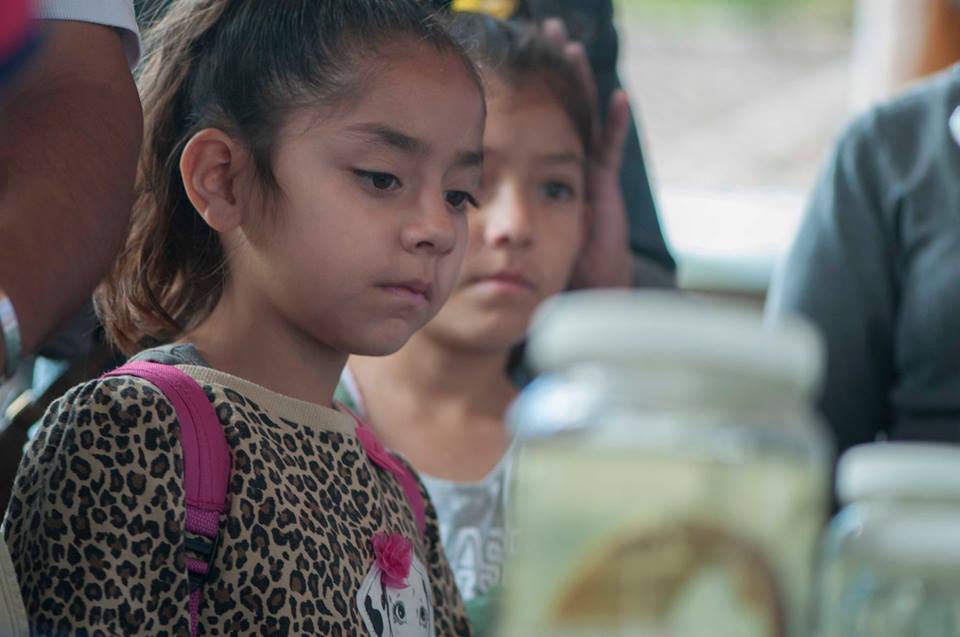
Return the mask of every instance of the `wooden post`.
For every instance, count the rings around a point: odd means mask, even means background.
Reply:
[[[945,69],[960,60],[960,3],[956,0],[935,0],[927,14],[926,27],[925,31],[927,36],[924,40],[917,71],[919,76],[923,76]]]
[[[852,63],[851,99],[853,111],[859,111],[873,103],[891,98],[916,79],[945,68],[960,59],[960,2],[956,0],[857,0]]]

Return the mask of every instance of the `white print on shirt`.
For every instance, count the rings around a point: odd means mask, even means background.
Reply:
[[[445,548],[450,565],[454,573],[459,590],[464,600],[468,601],[485,594],[492,588],[501,583],[504,560],[513,553],[516,542],[516,532],[497,528],[480,529],[475,527],[462,527],[453,530],[446,539]]]
[[[370,637],[435,637],[434,616],[430,581],[425,567],[414,554],[406,588],[399,589],[388,587],[383,583],[379,566],[373,564],[370,571],[361,584],[357,598],[360,613]]]

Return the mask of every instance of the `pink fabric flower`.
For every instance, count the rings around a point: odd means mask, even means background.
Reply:
[[[376,564],[380,568],[382,581],[388,587],[398,589],[406,588],[412,561],[412,553],[413,545],[410,540],[398,534],[391,534],[379,533],[373,537],[372,542]]]

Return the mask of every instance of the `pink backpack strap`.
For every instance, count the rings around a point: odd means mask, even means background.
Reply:
[[[394,476],[400,484],[404,491],[416,521],[421,537],[425,534],[426,521],[425,510],[425,504],[417,481],[406,465],[393,454],[386,450],[373,431],[354,410],[339,402],[334,404],[338,410],[353,417],[357,425],[355,432],[357,437],[371,461]]]
[[[184,483],[186,495],[186,530],[204,539],[188,538],[185,543],[189,554],[186,559],[190,584],[190,593],[191,637],[198,635],[199,609],[203,586],[215,559],[220,541],[219,522],[226,505],[227,489],[231,467],[229,447],[220,422],[211,403],[197,382],[187,374],[173,366],[151,362],[139,361],[126,364],[104,375],[104,377],[133,376],[141,378],[156,386],[173,406],[179,423],[184,469]]]

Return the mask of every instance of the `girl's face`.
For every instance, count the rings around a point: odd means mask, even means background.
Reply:
[[[479,192],[484,111],[483,96],[462,60],[424,45],[406,42],[390,48],[358,74],[364,85],[347,106],[330,113],[304,110],[291,116],[276,145],[273,168],[281,193],[267,212],[257,211],[230,263],[234,285],[247,287],[262,311],[275,312],[305,336],[345,353],[381,355],[393,352],[437,313],[455,284],[466,246],[468,211]]]
[[[583,242],[586,210],[585,187],[585,149],[565,111],[547,89],[534,83],[518,90],[497,82],[488,87],[488,115],[483,141],[484,165],[481,207],[469,213],[469,239],[462,272],[449,302],[424,332],[456,347],[490,351],[510,348],[523,339],[533,312],[544,299],[565,289]]]

